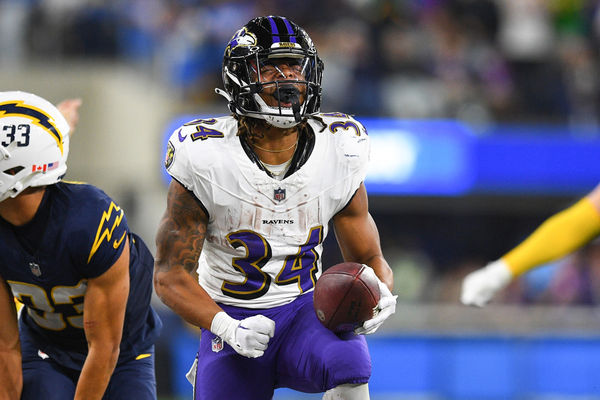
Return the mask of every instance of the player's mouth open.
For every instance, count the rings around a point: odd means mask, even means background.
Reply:
[[[300,99],[300,91],[294,86],[290,85],[286,85],[281,87],[277,90],[272,95],[275,99],[279,101],[282,107],[292,107],[292,103],[299,103]]]

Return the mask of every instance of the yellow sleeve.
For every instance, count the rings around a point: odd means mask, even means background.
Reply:
[[[504,256],[502,258],[514,275],[519,275],[537,266],[563,257],[581,247],[600,234],[600,214],[589,198],[585,197],[572,206],[554,215],[548,219],[520,244]]]

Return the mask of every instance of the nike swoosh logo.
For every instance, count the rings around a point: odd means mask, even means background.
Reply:
[[[125,237],[127,232],[124,232],[121,238],[117,240],[114,240],[113,244],[113,248],[116,249],[118,248]]]
[[[178,132],[178,137],[180,142],[183,142],[187,137],[187,135],[183,136],[181,134],[181,128]]]

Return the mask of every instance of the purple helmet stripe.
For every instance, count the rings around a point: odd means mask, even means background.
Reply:
[[[268,17],[268,18],[271,28],[273,36],[273,41],[274,43],[279,42],[281,41],[279,35],[279,33],[276,23],[272,17]]]
[[[293,31],[292,27],[290,23],[286,18],[282,18],[286,26],[289,36],[289,41],[295,43],[296,43],[296,38]]]

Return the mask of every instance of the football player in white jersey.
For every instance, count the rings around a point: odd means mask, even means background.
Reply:
[[[368,210],[367,194],[363,184],[369,153],[369,140],[365,128],[350,116],[339,113],[319,114],[323,65],[309,36],[302,28],[284,17],[268,16],[253,19],[237,31],[225,49],[223,68],[224,90],[217,89],[228,101],[231,116],[192,121],[177,129],[169,140],[165,166],[172,178],[166,209],[156,237],[155,289],[162,301],[188,322],[203,329],[196,369],[188,376],[195,384],[195,399],[271,399],[275,388],[286,387],[305,392],[325,392],[323,399],[369,399],[368,382],[372,369],[364,334],[373,333],[395,311],[396,297],[391,293],[393,274],[381,251],[377,228]],[[322,271],[321,254],[331,220],[344,260],[362,263],[373,269],[380,282],[381,299],[373,318],[352,332],[338,336],[320,324],[313,309],[312,290]]]

